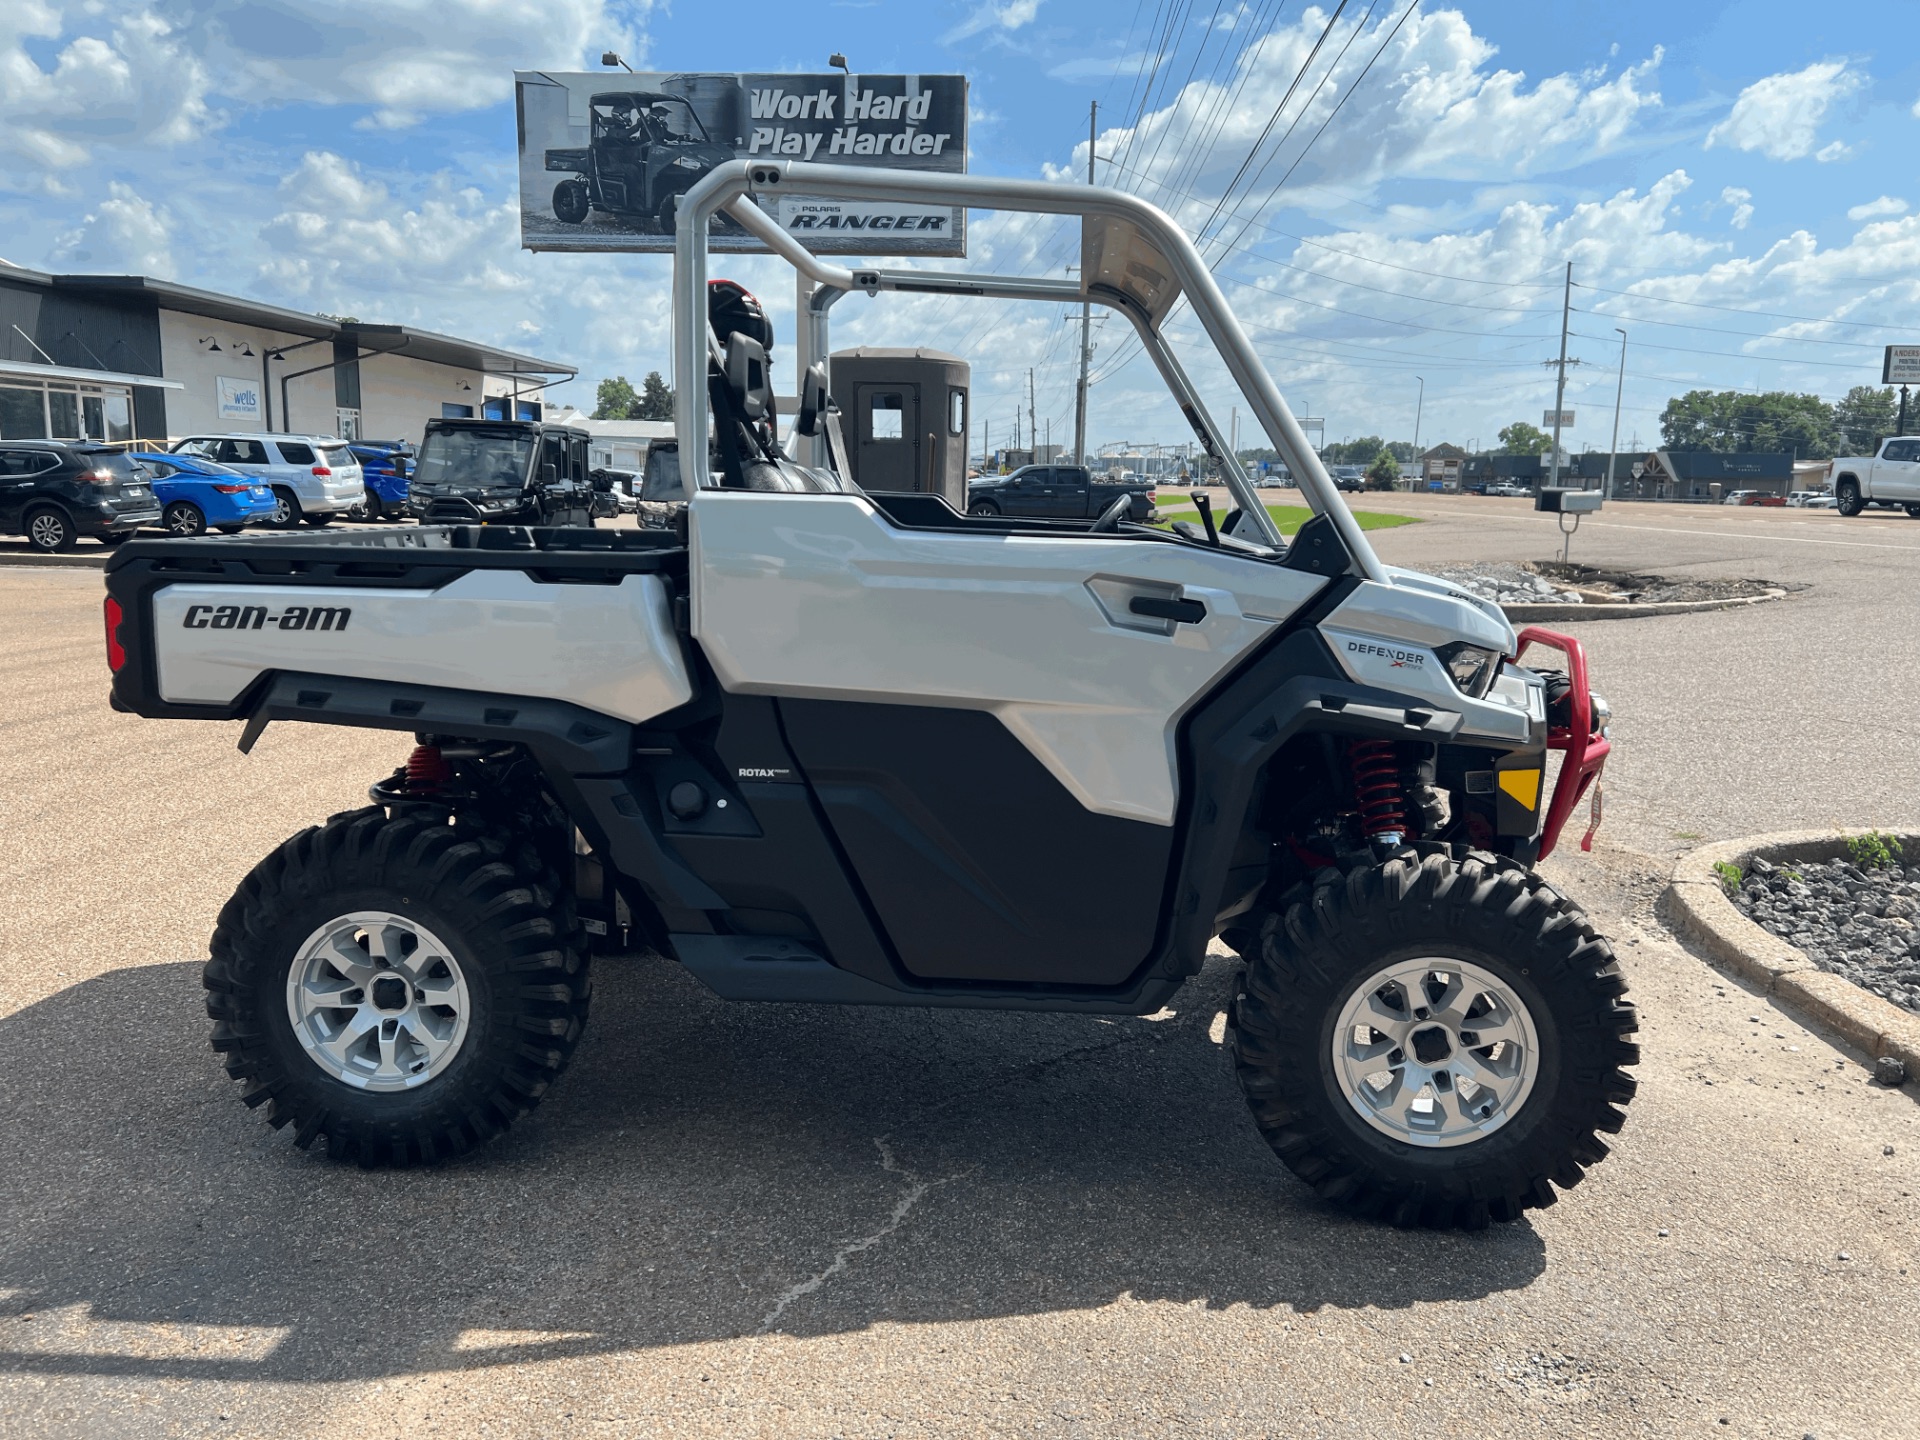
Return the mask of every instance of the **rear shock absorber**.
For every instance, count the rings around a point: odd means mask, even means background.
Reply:
[[[436,795],[444,789],[453,777],[453,772],[438,746],[422,744],[415,747],[408,759],[405,771],[405,789],[410,794],[424,796]]]
[[[1393,742],[1384,740],[1352,741],[1347,751],[1363,835],[1378,849],[1397,849],[1404,841],[1407,829],[1406,802],[1397,749]]]

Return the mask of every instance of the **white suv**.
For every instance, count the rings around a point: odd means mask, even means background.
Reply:
[[[270,486],[279,506],[265,524],[285,530],[305,519],[309,525],[322,525],[364,503],[363,469],[346,442],[335,437],[249,433],[193,435],[173,443],[170,451],[195,454],[259,477]]]

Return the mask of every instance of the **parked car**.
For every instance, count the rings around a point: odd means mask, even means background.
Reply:
[[[1813,501],[1824,498],[1831,499],[1825,492],[1807,490],[1791,491],[1786,498],[1785,503],[1788,507],[1797,508],[1809,508]]]
[[[1759,492],[1749,489],[1742,489],[1728,492],[1724,495],[1720,503],[1724,505],[1735,506],[1750,503],[1750,497],[1757,497]]]
[[[89,536],[114,546],[161,516],[145,470],[120,451],[88,441],[32,440],[0,442],[0,532],[24,535],[33,549],[49,553],[69,550],[80,536]]]
[[[1874,457],[1840,457],[1829,462],[1828,474],[1838,509],[1844,516],[1856,516],[1869,505],[1902,506],[1910,516],[1920,517],[1920,437],[1896,437],[1885,440]]]
[[[365,518],[378,520],[402,517],[408,513],[409,477],[415,452],[413,444],[406,441],[362,441],[350,443],[348,447],[362,467]]]
[[[151,489],[160,508],[159,524],[174,536],[198,536],[212,528],[228,534],[238,533],[249,524],[264,523],[277,512],[278,504],[268,484],[198,455],[134,452],[129,456],[151,476]]]
[[[334,437],[249,433],[241,434],[198,434],[181,439],[169,447],[170,453],[197,455],[264,480],[276,498],[276,514],[264,523],[276,529],[288,529],[304,519],[309,525],[322,526],[362,503],[364,496],[363,470],[346,443]]]
[[[1346,492],[1363,492],[1366,485],[1364,467],[1349,465],[1337,465],[1329,468],[1329,474],[1337,489]]]
[[[1837,509],[1837,500],[1832,494],[1823,492],[1814,492],[1803,503],[1803,508],[1820,509]]]
[[[1772,508],[1781,508],[1787,504],[1785,496],[1756,492],[1746,492],[1746,497],[1740,503],[1750,506],[1760,506]]]
[[[989,476],[968,483],[968,514],[979,516],[1097,519],[1124,494],[1134,498],[1126,518],[1140,523],[1151,519],[1154,512],[1154,493],[1144,486],[1095,481],[1083,466],[1025,465],[1005,476]]]
[[[1486,485],[1483,492],[1486,496],[1505,497],[1528,497],[1534,493],[1531,486],[1508,480],[1496,482]]]

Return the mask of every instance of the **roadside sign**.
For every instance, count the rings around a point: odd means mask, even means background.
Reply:
[[[1886,345],[1884,354],[1882,384],[1920,385],[1920,345]]]
[[[1575,410],[1568,409],[1557,412],[1559,426],[1563,429],[1573,428],[1575,423]],[[1543,427],[1551,429],[1556,423],[1556,412],[1549,410],[1543,412]]]
[[[516,72],[522,243],[528,250],[672,253],[677,199],[716,166],[740,158],[786,158],[838,165],[891,167],[959,174],[967,170],[967,78],[963,75],[904,75],[561,72]],[[965,207],[818,199],[784,194],[761,208],[817,254],[965,257]],[[764,244],[723,218],[709,236],[713,252],[767,253]]]

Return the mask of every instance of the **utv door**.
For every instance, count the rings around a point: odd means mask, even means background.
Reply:
[[[916,387],[880,384],[862,384],[856,387],[858,434],[854,473],[862,489],[887,492],[912,491],[919,471],[919,431],[918,400]]]

